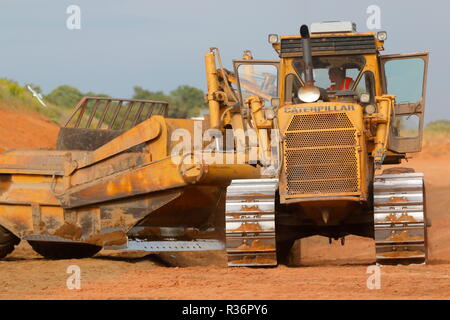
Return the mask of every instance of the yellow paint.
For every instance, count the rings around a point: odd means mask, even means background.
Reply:
[[[59,204],[78,200],[82,202],[77,212],[89,209],[86,215],[99,214],[97,196],[104,202],[111,201],[136,195],[183,187],[191,183],[197,183],[203,185],[227,185],[231,179],[257,178],[261,177],[260,167],[239,163],[240,158],[248,162],[249,149],[243,157],[238,154],[217,154],[223,163],[230,158],[236,161],[232,164],[213,164],[197,163],[190,165],[177,165],[170,157],[174,144],[171,140],[171,135],[175,129],[184,128],[193,136],[194,131],[194,121],[186,119],[165,119],[160,116],[154,116],[96,150],[87,152],[73,151],[57,151],[47,154],[59,156],[61,160],[44,175],[37,169],[25,165],[33,160],[34,155],[30,153],[26,159],[20,157],[21,153],[12,153],[7,156],[0,157],[0,172],[12,172],[11,185],[6,185],[0,198],[0,224],[10,228],[14,232],[33,232],[33,226],[31,204],[39,204],[41,209],[41,219],[54,221],[58,224],[64,223],[64,213]],[[351,122],[356,133],[355,155],[357,168],[358,192],[349,193],[337,192],[325,196],[346,196],[363,199],[367,199],[369,178],[367,174],[370,163],[369,154],[372,158],[380,159],[380,154],[386,150],[390,117],[394,97],[383,95],[378,54],[364,54],[366,64],[361,72],[370,71],[374,74],[377,99],[378,113],[371,116],[364,115],[361,105],[350,103],[331,102],[298,105],[322,107],[330,105],[345,106],[352,105],[354,109],[345,111]],[[209,128],[215,128],[223,131],[225,124],[232,125],[234,129],[244,129],[251,119],[244,119],[239,111],[226,104],[234,99],[220,84],[213,51],[205,55],[206,76],[208,91],[207,97],[210,114],[202,123],[201,135]],[[292,64],[294,58],[284,58],[280,60],[279,89],[281,105],[276,120],[267,120],[263,110],[262,93],[249,99],[247,103],[251,111],[251,118],[257,130],[265,130],[279,127],[282,136],[295,113],[285,113],[286,108],[294,105],[284,105],[286,86],[286,74],[296,74]],[[110,159],[134,164],[112,174],[103,172]],[[132,157],[123,157],[123,151],[145,142],[140,157],[137,153]],[[52,174],[60,167],[65,168],[64,177],[53,181]],[[270,134],[260,141],[260,146],[266,146],[266,152],[270,152],[269,145]],[[375,35],[374,33],[363,33],[357,34],[341,33],[334,36]],[[66,197],[59,197],[54,194],[53,182],[57,183],[58,191]],[[6,167],[9,163],[24,165],[24,169]],[[236,76],[229,75],[228,81],[236,85]],[[243,71],[249,76],[252,74],[251,65]],[[376,46],[383,47],[383,42],[376,41]],[[323,111],[322,114],[332,114],[336,111]],[[369,130],[373,125],[377,127],[372,134]],[[30,174],[18,174],[24,170],[29,170]],[[300,194],[295,197],[306,197],[312,195]],[[275,49],[280,50],[280,44],[274,44]],[[324,35],[313,34],[313,39]],[[301,114],[316,113],[313,111],[306,111]],[[41,160],[46,154],[39,152]],[[5,170],[1,170],[1,163],[5,164]],[[282,159],[282,165],[286,165],[286,159]],[[286,183],[282,176],[281,186]],[[323,131],[332,130],[324,126]],[[118,221],[120,225],[128,221]]]
[[[317,103],[312,103],[286,106],[280,109],[278,113],[278,118],[280,122],[281,135],[284,137],[294,115],[321,115],[345,113],[351,122],[353,129],[356,130],[356,144],[354,154],[356,159],[358,184],[359,188],[358,192],[334,192],[321,195],[330,197],[335,196],[356,196],[356,199],[367,197],[368,187],[366,174],[367,156],[367,148],[363,133],[365,128],[363,121],[363,111],[362,106],[353,103],[343,102],[319,102]],[[305,194],[290,195],[289,198],[306,198],[317,197],[317,194],[313,194],[303,193]],[[324,128],[311,130],[317,132],[332,131],[336,132],[349,130],[347,129],[336,129],[325,127]],[[280,194],[285,187],[287,183],[285,175],[283,175],[280,182]],[[323,111],[318,112],[312,110],[325,110],[329,106],[336,107],[338,111],[329,112]],[[316,147],[324,150],[335,147],[339,149],[339,146],[328,145],[325,147]],[[288,170],[286,158],[283,162],[284,172]],[[289,132],[308,132],[308,130],[289,130]],[[336,159],[335,163],[339,163],[343,159]],[[355,177],[348,176],[343,178],[351,179]],[[351,109],[342,111],[342,108]],[[287,148],[285,139],[284,148]],[[292,112],[294,110],[303,112]]]
[[[257,128],[265,129],[269,129],[272,128],[272,121],[265,118],[265,115],[263,109],[263,100],[260,98],[256,96],[251,96],[253,97],[248,98],[246,102],[249,105],[252,112],[252,118],[255,123]]]
[[[51,183],[52,179],[53,178],[49,176],[35,175],[30,175],[14,174],[16,175],[11,175],[12,179],[11,179],[13,183]]]
[[[0,224],[8,229],[16,235],[19,236],[32,232],[33,226],[31,206],[13,205],[0,205]]]
[[[210,52],[205,55],[206,77],[207,81],[208,93],[208,99],[210,114],[210,124],[211,128],[219,128],[220,122],[219,116],[220,109],[220,105],[215,96],[219,90],[219,86],[215,62],[215,57],[213,52]]]

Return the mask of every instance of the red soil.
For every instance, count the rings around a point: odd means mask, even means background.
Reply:
[[[0,153],[8,149],[19,148],[24,149],[47,148],[54,148],[59,129],[58,125],[34,114],[19,113],[15,111],[0,108]]]
[[[301,244],[302,267],[294,268],[283,267],[260,269],[226,267],[223,252],[215,252],[199,254],[167,255],[156,256],[143,253],[120,253],[104,251],[91,259],[51,261],[44,259],[32,251],[28,244],[22,242],[11,256],[0,262],[0,299],[240,299],[450,299],[450,155],[440,156],[439,150],[434,147],[434,152],[415,158],[405,165],[425,173],[429,208],[428,213],[434,225],[429,229],[431,266],[398,266],[382,267],[381,290],[371,290],[367,289],[367,267],[374,262],[373,240],[349,236],[343,248],[338,242],[328,245],[328,239],[316,237],[303,240]],[[33,115],[20,114],[0,109],[0,148],[53,148],[58,130],[56,125]],[[66,271],[69,265],[78,265],[81,269],[81,290],[69,290],[66,286],[68,275]],[[168,267],[160,262],[161,256],[167,264],[181,267]]]

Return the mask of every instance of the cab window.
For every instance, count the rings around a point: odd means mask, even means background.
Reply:
[[[393,60],[385,62],[385,70],[387,86],[387,92],[396,94],[396,101],[398,104],[407,103],[414,103],[418,102],[422,99],[424,79],[425,61],[420,58],[415,58],[411,59]],[[408,78],[408,82],[404,80]]]
[[[354,90],[355,82],[365,65],[365,60],[363,56],[351,55],[352,56],[313,57],[313,61],[315,86],[325,89],[330,92],[333,92],[341,90]],[[298,58],[293,60],[293,66],[301,79],[304,79],[304,67],[303,58]]]
[[[259,96],[264,100],[266,105],[269,105],[271,99],[278,96],[278,71],[277,66],[270,64],[247,64],[240,64],[237,69],[238,70],[239,82],[243,101],[252,96]]]
[[[393,126],[392,130],[396,137],[403,138],[415,138],[419,136],[420,118],[414,114],[409,115],[396,115],[393,120]]]
[[[301,102],[298,97],[298,92],[300,88],[302,85],[299,80],[297,76],[291,73],[286,76],[285,83],[286,83],[285,88],[285,102],[290,103],[297,104],[301,103]]]

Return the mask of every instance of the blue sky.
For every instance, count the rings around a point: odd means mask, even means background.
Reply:
[[[72,0],[0,0],[0,76],[14,79],[23,84],[31,82],[39,85],[46,94],[57,86],[63,84],[74,86],[85,92],[92,91],[119,97],[130,97],[133,93],[133,86],[138,85],[150,90],[168,92],[185,83],[205,90],[203,55],[211,47],[220,47],[225,67],[230,67],[232,58],[239,58],[245,49],[251,49],[256,59],[277,59],[267,40],[268,33],[297,34],[300,24],[331,20],[350,20],[356,23],[359,31],[369,31],[366,26],[367,15],[366,10],[369,5],[378,5],[381,9],[381,29],[388,31],[387,53],[401,53],[423,51],[431,51],[427,99],[426,121],[450,118],[447,96],[450,68],[450,43],[448,39],[450,20],[447,16],[450,5],[443,1],[404,1],[346,0],[334,1],[304,0],[298,1],[284,0],[274,1],[258,0],[236,1],[198,0],[182,1],[168,0],[164,1]],[[73,4],[81,7],[81,30],[67,30],[67,7]]]

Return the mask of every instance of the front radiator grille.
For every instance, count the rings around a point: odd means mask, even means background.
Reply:
[[[356,193],[360,190],[358,170],[357,133],[346,113],[335,113],[331,114],[316,114],[294,115],[285,135],[284,143],[286,183],[286,195],[293,196],[344,193]]]
[[[332,165],[327,164],[325,165],[318,165],[294,166],[287,168],[287,176],[288,180],[296,181],[299,180],[312,180],[319,181],[317,180],[338,179],[348,179],[348,177],[355,173],[357,169],[355,163],[347,163],[340,166],[339,170],[335,170]]]
[[[348,180],[322,181],[291,181],[289,189],[289,195],[304,194],[331,194],[336,193],[351,192],[355,189],[355,185],[354,181]]]
[[[353,128],[353,126],[347,115],[345,113],[323,114],[316,114],[312,113],[314,114],[296,115],[292,118],[287,131],[308,130],[340,129],[345,128]]]
[[[344,130],[340,131],[330,131],[308,132],[290,132],[286,134],[286,144],[287,148],[297,148],[320,147],[341,145],[346,146],[353,146],[355,143],[355,130]]]

